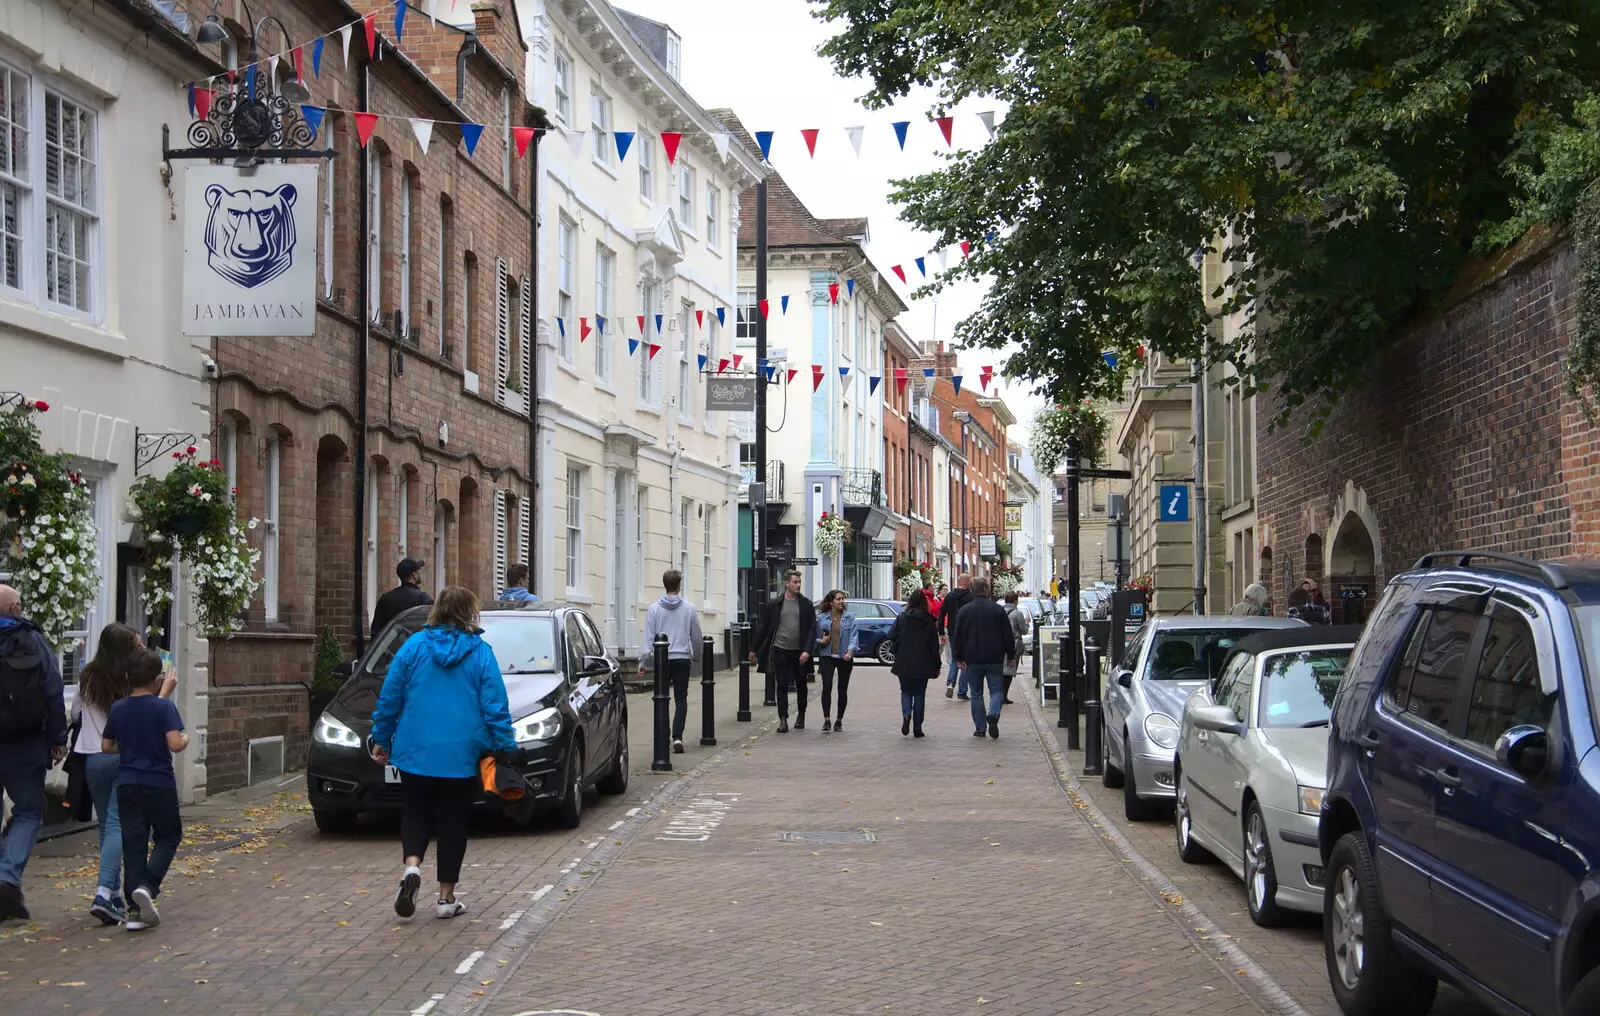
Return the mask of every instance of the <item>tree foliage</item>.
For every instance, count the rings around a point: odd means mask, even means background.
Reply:
[[[1010,105],[996,138],[979,150],[958,152],[938,171],[895,183],[905,219],[948,242],[973,241],[973,255],[934,283],[987,276],[994,280],[978,312],[957,326],[964,345],[1012,349],[1005,372],[1035,381],[1053,402],[1118,396],[1122,378],[1099,355],[1117,349],[1125,368],[1141,343],[1173,357],[1196,358],[1214,315],[1243,311],[1250,325],[1235,344],[1212,343],[1211,355],[1240,364],[1252,385],[1277,392],[1284,412],[1304,403],[1323,411],[1360,382],[1385,338],[1444,298],[1471,253],[1513,240],[1531,223],[1569,217],[1598,166],[1578,112],[1600,75],[1600,6],[1589,0],[1299,0],[1291,3],[1164,0],[817,0],[817,14],[840,30],[822,49],[842,73],[869,78],[868,104],[885,105],[918,84],[935,86],[944,109],[970,97],[993,96]],[[1217,250],[1231,271],[1208,312],[1195,267],[1206,250]]]

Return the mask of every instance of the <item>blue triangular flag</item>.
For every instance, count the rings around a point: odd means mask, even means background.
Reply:
[[[555,318],[559,334],[564,338],[566,334],[565,331],[564,319],[560,317]]]
[[[726,308],[722,306],[718,306],[715,311],[719,326],[725,326],[725,320]]]
[[[784,295],[780,297],[781,305],[781,313],[786,314],[790,298],[790,295]]]
[[[922,372],[925,378],[933,379],[935,372],[935,368],[924,368]]]
[[[954,389],[954,394],[959,395],[961,384],[963,380],[963,375],[953,375],[951,379]]]
[[[775,366],[767,366],[765,369],[766,379],[768,383],[775,383],[778,368]]]
[[[396,43],[400,41],[403,35],[403,28],[407,9],[406,0],[397,0],[394,22]]]
[[[1117,367],[1119,360],[1118,355],[1113,351],[1109,351],[1102,352],[1102,358],[1107,365],[1113,369]]]
[[[985,238],[986,242],[993,243],[997,237],[997,233],[991,230],[985,233]]]
[[[253,63],[246,68],[246,78],[248,98],[253,102],[256,96],[256,68]]]
[[[772,131],[757,131],[755,134],[764,161],[769,160],[771,147],[774,134]]]
[[[919,256],[915,261],[916,266],[923,277],[926,278],[926,271],[925,258]]]
[[[850,369],[848,366],[842,366],[838,368],[841,378],[845,378],[849,375]]]
[[[188,86],[187,91],[187,99],[189,115],[193,118],[196,114],[195,93],[195,85],[192,81]]]
[[[596,318],[596,330],[601,334],[605,334],[606,321],[606,317],[597,315]]]
[[[634,355],[639,345],[639,340],[631,338],[628,339],[629,353],[630,357]]]
[[[320,131],[320,126],[323,121],[325,113],[325,107],[308,104],[302,104],[300,108],[303,118],[310,129],[314,138]]]
[[[704,354],[700,354],[698,357],[698,368],[701,372],[705,372],[707,367],[708,357]]]
[[[869,395],[875,393],[876,388],[882,379],[881,376],[869,376]]]
[[[461,123],[460,127],[463,139],[469,158],[473,155],[483,129],[483,125],[472,123]]]
[[[655,317],[655,322],[658,335],[662,333],[663,329],[664,315],[658,313]]]
[[[892,124],[898,139],[900,149],[903,151],[906,141],[909,121],[900,121]]]
[[[314,76],[320,77],[320,64],[324,47],[325,41],[324,37],[319,37],[313,42],[312,53],[312,57]]]
[[[758,369],[765,370],[768,365],[768,361],[764,359],[757,359],[757,365]]]
[[[634,139],[636,132],[616,131],[612,133],[615,140],[619,161],[625,161],[627,153]]]
[[[847,298],[853,298],[853,293],[855,282],[854,278],[846,280]]]

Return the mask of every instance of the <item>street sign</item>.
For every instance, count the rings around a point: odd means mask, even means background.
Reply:
[[[1185,483],[1159,486],[1160,508],[1160,522],[1188,522],[1190,518],[1189,511],[1189,488]]]
[[[749,484],[747,498],[749,504],[752,509],[764,508],[766,504],[766,484],[761,482],[753,482]]]
[[[791,553],[789,549],[785,547],[770,547],[766,549],[764,556],[768,561],[786,561],[790,560]]]
[[[758,380],[754,375],[709,374],[706,380],[706,407],[708,412],[754,412]]]
[[[1023,527],[1023,506],[1006,504],[1004,508],[1004,523],[1007,531],[1021,531]]]
[[[894,541],[875,541],[870,542],[870,562],[875,563],[893,563],[894,557]]]
[[[987,557],[996,556],[998,552],[997,547],[997,535],[992,533],[984,533],[979,536],[980,544],[979,553],[981,557]]]
[[[793,565],[797,566],[815,566],[819,564],[819,559],[812,557],[797,557],[792,560]]]
[[[1369,591],[1366,585],[1341,584],[1338,589],[1338,596],[1343,599],[1352,599],[1363,600],[1369,598]]]

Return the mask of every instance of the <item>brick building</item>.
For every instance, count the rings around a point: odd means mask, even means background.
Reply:
[[[398,44],[388,11],[377,19],[380,59],[369,62],[361,30],[343,62],[335,35],[314,78],[306,60],[312,102],[329,108],[322,138],[339,153],[321,168],[317,332],[313,338],[217,339],[214,448],[237,482],[241,514],[258,517],[265,583],[241,633],[213,647],[208,789],[224,790],[303,762],[308,727],[306,683],[311,679],[314,636],[328,625],[352,651],[366,633],[376,596],[395,584],[395,565],[406,555],[426,560],[425,590],[459,582],[492,597],[509,561],[523,560],[530,545],[530,382],[533,265],[528,164],[515,157],[511,127],[543,122],[524,99],[525,46],[510,0],[478,0],[471,32],[413,13]],[[308,7],[269,0],[254,11],[280,17],[296,42],[323,35],[373,9],[337,3]],[[351,114],[362,106],[382,116],[366,148],[359,146]],[[460,121],[486,125],[471,158],[462,143]],[[241,45],[229,41],[205,48],[225,64],[238,65]],[[248,40],[243,12],[221,7],[233,39]],[[413,132],[410,117],[438,120],[426,151]]]
[[[955,352],[940,345],[913,364],[912,377],[920,397],[938,409],[930,418],[936,430],[952,447],[951,464],[947,478],[949,522],[945,542],[951,552],[949,581],[964,571],[980,574],[980,536],[987,533],[1005,538],[1004,513],[1009,467],[1007,428],[1017,420],[1001,398],[983,395],[974,378],[965,378],[958,393],[951,378],[963,372]],[[935,370],[933,378],[923,378],[920,373],[929,366]]]
[[[919,355],[919,348],[897,321],[891,321],[884,328],[884,370],[883,409],[884,475],[889,507],[897,516],[894,534],[894,556],[896,562],[932,563],[934,542],[932,496],[934,435],[913,411],[910,385],[900,388],[894,381],[898,371],[909,371],[911,362]]]
[[[1575,326],[1576,258],[1570,241],[1536,232],[1492,263],[1477,265],[1463,278],[1448,308],[1384,350],[1366,388],[1343,398],[1317,439],[1303,443],[1304,418],[1297,414],[1286,427],[1269,427],[1270,412],[1259,412],[1255,435],[1259,478],[1257,520],[1259,569],[1279,612],[1300,578],[1318,577],[1338,619],[1362,620],[1385,581],[1430,551],[1466,547],[1514,553],[1536,558],[1593,557],[1600,549],[1600,478],[1594,471],[1596,436],[1564,386],[1565,351]]]

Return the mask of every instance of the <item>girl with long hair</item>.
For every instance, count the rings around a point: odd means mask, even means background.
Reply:
[[[914,732],[916,737],[924,737],[923,723],[928,682],[939,676],[942,669],[938,622],[929,609],[927,592],[919,589],[913,592],[907,602],[907,608],[896,620],[889,636],[895,648],[895,661],[890,669],[900,680],[902,712],[901,734],[905,735]]]
[[[840,730],[847,705],[848,689],[855,654],[859,649],[859,633],[855,616],[847,610],[847,594],[837,589],[827,593],[817,607],[817,621],[820,634],[817,656],[822,680],[821,700],[824,713],[823,731]],[[838,690],[838,721],[830,719],[835,676]]]

